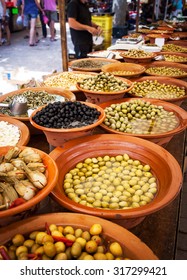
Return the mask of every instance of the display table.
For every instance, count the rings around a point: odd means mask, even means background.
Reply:
[[[181,192],[174,201],[163,209],[146,217],[140,224],[130,230],[151,248],[158,258],[162,260],[170,260],[175,259],[176,252],[177,236],[179,220],[180,212],[179,213],[180,207],[179,207],[181,200]],[[185,153],[186,131],[174,136],[165,148],[167,150],[175,157],[182,169],[183,169]],[[49,197],[47,197],[41,204],[36,214],[43,213],[56,212],[60,212],[69,211],[60,206]],[[32,135],[28,145],[42,150],[49,153],[49,146],[43,133],[38,135]],[[97,128],[96,133],[106,133],[100,129],[102,128]]]

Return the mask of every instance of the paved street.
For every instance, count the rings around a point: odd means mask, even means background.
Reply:
[[[62,57],[60,35],[60,27],[59,23],[56,23],[55,26],[57,32],[56,35],[57,41],[51,43],[50,39],[49,28],[48,31],[48,36],[46,39],[42,39],[42,32],[41,28],[37,28],[39,35],[39,39],[40,41],[36,47],[30,47],[28,43],[28,39],[24,39],[25,36],[28,35],[28,31],[24,30],[11,33],[11,46],[2,45],[0,48],[0,75],[1,87],[0,92],[4,93],[9,91],[15,88],[15,84],[13,85],[5,80],[7,73],[11,73],[11,80],[27,81],[33,77],[39,80],[43,74],[51,73],[55,70],[62,71]],[[73,53],[73,46],[70,38],[69,29],[67,25],[67,39],[68,49],[69,53]]]

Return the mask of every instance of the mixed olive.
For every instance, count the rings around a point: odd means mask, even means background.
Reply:
[[[65,128],[72,128],[81,127],[92,124],[97,121],[101,113],[101,112],[96,109],[78,101],[74,102],[70,101],[64,102],[57,101],[59,102],[50,103],[43,108],[39,111],[37,111],[35,115],[32,118],[35,123],[41,126],[43,126],[49,128],[58,128],[56,129]]]
[[[162,51],[167,52],[187,52],[187,48],[172,44],[164,44],[162,48]]]
[[[127,154],[118,154],[115,156],[105,155],[92,158],[87,158],[83,161],[77,163],[75,167],[70,170],[65,176],[63,184],[64,191],[67,197],[75,202],[89,207],[100,208],[111,210],[121,210],[135,208],[145,205],[153,200],[155,195],[157,192],[157,180],[153,173],[152,173],[150,165],[142,162],[137,159],[133,159]]]
[[[134,84],[132,90],[129,91],[129,93],[134,95],[148,98],[167,99],[179,98],[185,96],[186,94],[185,88],[181,86],[182,87],[177,86],[177,85],[161,83],[157,80],[146,80],[142,81],[134,82]]]
[[[93,224],[89,229],[76,228],[70,225],[63,226],[59,225],[45,223],[45,229],[38,231],[38,230],[30,232],[27,236],[22,234],[17,234],[4,246],[0,246],[0,259],[13,260],[118,260],[122,259],[123,260],[128,259],[120,243],[115,240],[109,240],[105,234],[101,224]]]
[[[178,126],[179,122],[177,117],[174,112],[165,110],[162,106],[155,105],[150,102],[139,99],[137,100],[132,100],[128,102],[124,102],[117,104],[112,104],[108,107],[105,108],[105,112],[106,116],[104,122],[106,126],[112,129],[120,132],[136,134],[151,135],[164,133],[170,131],[174,129]]]
[[[172,67],[162,66],[158,66],[156,67],[150,67],[146,69],[145,73],[152,75],[167,76],[174,76],[172,77],[178,76],[187,75],[187,72],[181,69],[174,66]]]
[[[122,56],[126,57],[139,58],[143,58],[152,57],[153,55],[153,53],[147,52],[143,50],[131,49],[126,52],[121,53]]]
[[[51,94],[50,94],[44,90],[40,91],[25,90],[25,91],[20,94],[16,95],[17,96],[22,96],[26,97],[28,109],[35,109],[39,107],[58,100],[65,101],[67,101],[68,100],[64,97],[59,95]],[[2,108],[4,107],[0,108],[0,113],[5,114],[11,116],[13,116],[12,112],[11,112],[10,108]],[[10,104],[13,100],[15,96],[14,94],[13,96],[9,96],[4,99],[3,102],[3,103]],[[26,116],[28,116],[27,113]],[[21,116],[23,116],[22,114]]]
[[[130,87],[128,83],[127,82],[122,80],[123,79],[116,78],[113,74],[109,73],[100,72],[100,73],[94,76],[89,78],[85,78],[79,85],[81,89],[89,90],[94,92],[116,92],[125,90]]]
[[[170,62],[176,62],[180,63],[187,62],[187,57],[185,57],[178,55],[174,55],[164,54],[166,55],[162,55],[164,56],[164,60]]]

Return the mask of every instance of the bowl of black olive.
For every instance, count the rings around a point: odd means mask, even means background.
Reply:
[[[62,102],[58,101],[56,102],[50,103],[46,106],[42,106],[33,111],[30,117],[30,123],[36,128],[43,131],[46,137],[49,144],[54,147],[59,146],[63,146],[64,142],[68,141],[68,140],[92,134],[94,129],[102,123],[105,117],[104,109],[95,104],[87,102],[73,101]]]

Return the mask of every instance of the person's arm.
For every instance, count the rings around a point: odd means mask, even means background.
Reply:
[[[93,35],[98,35],[98,31],[100,31],[96,28],[88,25],[85,25],[80,23],[74,18],[69,17],[68,20],[69,26],[74,29],[77,30],[82,31],[86,30],[84,31],[87,31]]]
[[[44,14],[44,12],[42,8],[41,7],[40,2],[39,4],[38,0],[35,0],[35,2],[39,10]]]
[[[3,9],[3,13],[2,17],[5,18],[6,14],[6,5],[5,0],[1,0],[2,5]]]

